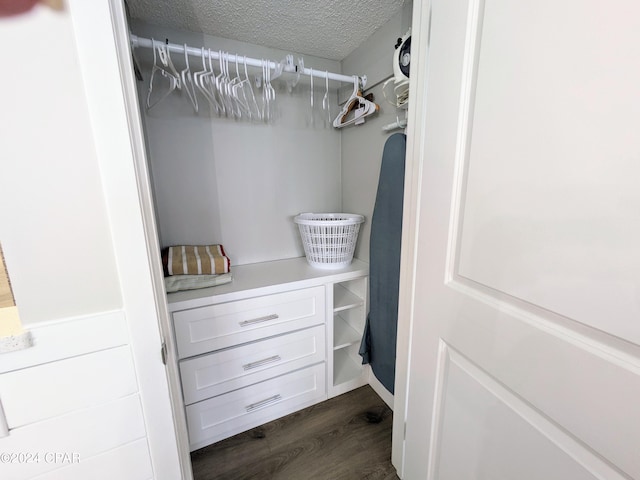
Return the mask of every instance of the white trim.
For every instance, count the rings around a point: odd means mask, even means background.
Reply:
[[[141,402],[138,394],[133,394],[113,401],[78,410],[19,428],[13,429],[8,437],[2,439],[2,448],[4,452],[22,452],[37,455],[41,461],[2,463],[2,479],[30,480],[34,477],[50,472],[54,478],[70,478],[63,475],[55,477],[54,472],[66,464],[46,460],[44,456],[49,452],[59,452],[77,459],[72,461],[77,465],[90,461],[95,457],[132,442],[145,438],[145,426],[142,420]],[[114,473],[118,467],[118,463],[112,466],[106,466],[105,469],[112,474],[109,478],[120,479]],[[138,466],[149,465],[149,455],[135,460]]]
[[[0,374],[6,373],[16,370],[26,368],[128,344],[129,340],[125,317],[123,311],[112,311],[36,324],[29,325],[34,347],[27,349],[4,354],[0,363]]]
[[[111,5],[112,18],[120,68],[123,94],[128,123],[136,179],[147,251],[147,258],[150,269],[153,293],[161,336],[166,348],[166,363],[165,372],[168,384],[171,407],[171,415],[178,452],[182,480],[193,480],[186,419],[177,362],[175,343],[171,321],[167,306],[163,269],[161,263],[161,255],[149,173],[143,129],[137,96],[136,80],[131,60],[132,56],[130,48],[128,27],[122,2],[118,0],[109,0]]]
[[[413,2],[412,29],[412,65],[410,81],[406,160],[404,194],[403,229],[398,322],[397,341],[396,372],[394,391],[394,418],[392,440],[392,463],[395,467],[400,478],[404,478],[405,429],[408,394],[407,390],[410,371],[409,365],[416,265],[416,257],[418,249],[418,225],[424,144],[425,140],[424,127],[425,123],[424,118],[427,104],[426,91],[428,60],[428,50],[431,9],[431,0]]]
[[[59,416],[89,408],[137,393],[138,387],[130,347],[125,345],[105,350],[19,370],[0,375],[0,390],[2,394],[2,406],[10,429],[13,430]]]
[[[369,368],[368,377],[368,383],[371,387],[376,393],[387,405],[392,410],[394,410],[394,395],[386,389],[386,388],[377,378],[371,368]]]
[[[153,292],[158,322],[162,339],[165,344],[166,362],[165,372],[168,385],[175,439],[177,446],[182,480],[193,480],[186,418],[176,355],[175,341],[170,316],[168,311],[158,232],[156,220],[142,123],[137,96],[136,81],[131,60],[132,54],[130,49],[128,25],[122,3],[118,0],[110,0],[118,60],[120,67],[123,94],[128,123],[134,167],[136,175],[138,192],[141,211]]]
[[[156,253],[153,247],[158,240],[148,218],[149,202],[144,188],[148,188],[148,178],[140,178],[139,158],[134,158],[132,148],[140,149],[139,138],[132,137],[131,125],[135,125],[137,111],[130,105],[134,83],[128,41],[127,25],[122,0],[101,0],[89,2],[82,0],[69,0],[68,5],[73,21],[80,65],[84,80],[85,90],[113,240],[113,244],[137,376],[140,389],[140,396],[155,480],[191,479],[190,468],[185,471],[182,452],[178,444],[167,371],[161,360],[161,346],[163,341],[158,324],[158,317],[164,313],[158,310],[157,280],[154,274],[155,263],[151,260]]]

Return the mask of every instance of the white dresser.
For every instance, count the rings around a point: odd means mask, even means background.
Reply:
[[[172,316],[191,450],[197,449],[366,384],[368,370],[361,363],[358,351],[366,317],[368,264],[355,260],[349,267],[338,270],[321,270],[310,267],[304,258],[291,259],[233,267],[233,283],[210,288],[168,294],[169,308]]]

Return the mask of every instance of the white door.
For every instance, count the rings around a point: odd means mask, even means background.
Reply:
[[[414,260],[415,284],[402,293],[414,299],[413,307],[400,307],[411,315],[404,478],[410,480],[515,480],[640,479],[640,19],[640,4],[633,0],[539,0],[531,3],[500,0],[433,0],[429,8],[423,4],[420,23],[430,27],[430,35],[420,35],[421,60],[429,41],[425,89],[416,96],[413,155],[423,163],[415,185],[418,199]]]

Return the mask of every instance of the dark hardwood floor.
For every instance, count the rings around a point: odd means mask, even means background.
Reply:
[[[217,443],[193,452],[191,456],[195,480],[393,480],[398,480],[395,469],[391,464],[392,412],[368,385]]]

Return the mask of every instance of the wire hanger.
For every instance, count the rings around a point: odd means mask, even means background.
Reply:
[[[359,87],[359,80],[357,76],[353,76],[354,82],[354,89],[350,97],[344,105],[342,110],[334,120],[332,125],[336,128],[341,128],[354,123],[365,117],[377,112],[380,106],[362,97]],[[363,109],[360,113],[356,112],[355,116],[347,120],[347,118],[351,112],[362,107]]]

